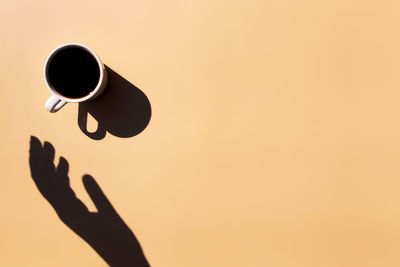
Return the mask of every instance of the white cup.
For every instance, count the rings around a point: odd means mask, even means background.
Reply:
[[[101,61],[99,57],[93,50],[89,48],[84,45],[76,43],[69,43],[60,46],[53,50],[48,57],[45,64],[44,69],[44,78],[47,86],[52,94],[52,95],[47,101],[45,105],[46,109],[51,112],[55,112],[62,108],[67,102],[73,103],[77,103],[91,100],[99,96],[105,89],[107,84],[108,76],[104,65]],[[93,56],[97,63],[99,67],[99,78],[96,86],[88,95],[78,98],[70,98],[64,95],[60,94],[57,90],[51,83],[49,77],[49,69],[50,63],[56,54],[65,49],[72,47],[79,48],[84,50]]]

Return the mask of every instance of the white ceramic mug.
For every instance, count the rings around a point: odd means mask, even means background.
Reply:
[[[93,50],[89,48],[84,45],[76,43],[69,43],[60,46],[53,50],[48,57],[45,64],[44,69],[44,78],[47,86],[52,94],[52,95],[47,101],[45,105],[46,109],[51,112],[55,112],[62,108],[67,102],[73,103],[77,103],[91,100],[99,96],[105,90],[107,83],[108,77],[107,72],[104,65],[101,61],[99,57]],[[72,47],[82,49],[92,55],[96,61],[99,67],[99,78],[96,86],[88,95],[78,98],[70,98],[60,94],[54,86],[50,83],[49,74],[49,67],[50,63],[56,54],[67,48],[71,48]]]

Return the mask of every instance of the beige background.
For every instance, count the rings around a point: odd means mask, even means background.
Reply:
[[[152,266],[175,267],[238,266],[400,266],[400,133],[399,118],[400,78],[400,5],[398,1],[329,1],[297,0],[227,1],[204,0],[140,1],[10,1],[1,0],[0,17],[0,151],[1,266],[105,266],[104,262],[91,248],[60,221],[51,207],[37,190],[29,174],[28,160],[29,136],[34,135],[54,144],[57,156],[62,155],[69,161],[71,184],[79,197],[94,211],[94,207],[82,186],[81,177],[86,173],[93,175],[117,210],[137,236]],[[94,49],[106,64],[142,90],[150,100],[153,113],[148,127],[136,137],[123,139],[108,135],[102,141],[94,141],[83,134],[77,124],[77,104],[69,104],[56,114],[49,114],[43,104],[50,95],[41,75],[44,61],[52,49],[65,42],[80,42]]]

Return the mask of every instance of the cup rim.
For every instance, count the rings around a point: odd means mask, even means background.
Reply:
[[[60,99],[66,102],[76,103],[85,101],[89,99],[94,95],[95,95],[100,88],[104,79],[104,66],[98,55],[94,51],[88,47],[82,44],[76,43],[67,43],[62,45],[61,45],[56,48],[50,53],[45,62],[44,71],[44,76],[45,82],[51,93],[55,95]],[[95,88],[87,95],[83,97],[79,98],[69,98],[61,94],[53,87],[49,81],[48,73],[49,63],[56,54],[61,51],[65,49],[72,47],[77,47],[83,49],[89,53],[95,58],[99,68],[100,74],[98,82]]]

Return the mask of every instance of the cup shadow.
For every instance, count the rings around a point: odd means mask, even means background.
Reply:
[[[97,183],[90,175],[83,175],[83,183],[85,188],[97,209],[97,212],[90,212],[83,202],[77,197],[69,184],[69,180],[68,173],[69,165],[66,159],[61,156],[57,167],[54,163],[55,148],[50,143],[45,141],[43,146],[38,138],[32,136],[30,141],[29,162],[32,177],[38,189],[43,196],[52,206],[63,223],[89,244],[110,266],[126,267],[124,266],[146,267],[150,266],[145,257],[140,244],[131,230],[118,214]]]
[[[150,122],[151,114],[151,105],[146,95],[138,88],[125,79],[109,67],[105,65],[108,76],[108,83],[106,88],[101,96],[93,100],[86,102],[79,103],[78,120],[78,125],[82,132],[90,138],[96,140],[100,140],[104,138],[107,132],[117,137],[126,138],[136,136],[144,130]],[[95,132],[89,132],[87,128],[87,123],[88,113],[97,121],[98,126]]]

